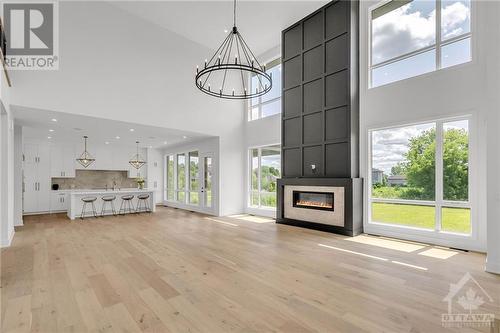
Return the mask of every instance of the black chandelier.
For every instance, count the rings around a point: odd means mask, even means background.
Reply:
[[[203,92],[209,95],[221,98],[230,99],[245,99],[254,98],[265,94],[271,90],[272,86],[272,75],[266,73],[265,65],[261,66],[236,27],[236,0],[234,0],[234,5],[233,28],[214,54],[209,60],[205,60],[204,67],[200,70],[197,65],[195,81],[197,87]],[[249,82],[254,82],[255,86],[250,92]]]

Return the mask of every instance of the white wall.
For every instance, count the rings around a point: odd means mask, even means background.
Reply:
[[[117,120],[202,133],[218,136],[220,141],[220,164],[221,184],[220,199],[224,204],[221,208],[221,213],[228,214],[242,211],[242,179],[244,174],[242,145],[243,135],[243,115],[241,102],[210,97],[197,90],[194,83],[195,66],[202,63],[213,51],[167,30],[163,29],[104,2],[60,2],[60,69],[56,71],[19,71],[13,74],[15,88],[12,92],[12,103],[17,105]]]
[[[498,59],[499,53],[495,41],[500,38],[499,31],[491,28],[497,27],[498,3],[483,1],[474,3],[473,14],[473,61],[470,63],[438,71],[373,89],[368,89],[368,8],[378,3],[374,1],[361,1],[360,6],[360,162],[361,177],[367,179],[369,173],[368,166],[368,129],[418,122],[461,115],[472,115],[471,145],[476,156],[471,156],[473,189],[471,199],[475,207],[473,217],[478,223],[476,239],[460,241],[464,247],[486,251],[487,220],[486,207],[487,195],[486,166],[490,158],[498,155],[498,151],[487,155],[486,146],[486,124],[491,125],[488,119],[489,106],[486,102],[494,90],[498,93],[498,82],[492,87],[485,79],[486,72],[495,70],[487,60],[487,56]],[[367,224],[366,208],[369,202],[365,201],[365,231],[377,233],[381,231]],[[421,239],[409,231],[408,238]],[[365,182],[365,199],[368,196],[368,188]],[[491,225],[496,223],[490,220],[488,229],[494,230]],[[497,132],[500,128],[495,126],[489,130]]]
[[[22,226],[23,224],[22,213],[23,215],[23,195],[22,191],[23,173],[23,144],[22,127],[18,125],[14,125],[14,155],[13,153],[14,160],[13,164],[14,166],[14,178],[13,182],[14,190],[14,226]]]
[[[244,110],[245,122],[243,146],[244,156],[243,161],[245,170],[244,181],[244,193],[243,204],[246,213],[272,217],[276,217],[276,212],[268,209],[257,209],[248,207],[248,196],[250,171],[249,156],[249,149],[252,148],[272,145],[281,144],[281,113],[279,114],[251,121],[246,121],[248,118],[248,107],[246,101],[244,104],[245,112]],[[281,46],[277,46],[257,57],[261,63],[268,63],[281,56]]]
[[[14,233],[14,165],[13,161],[14,149],[14,131],[13,120],[9,111],[8,105],[3,105],[4,101],[0,99],[0,185],[0,247],[10,246]]]
[[[487,170],[486,177],[488,181],[486,185],[487,191],[487,257],[486,270],[492,272],[500,274],[500,176],[499,172],[500,168],[500,98],[499,90],[500,86],[500,65],[499,61],[500,51],[500,43],[490,41],[498,41],[500,34],[500,25],[492,25],[488,31],[491,51],[486,54],[486,94],[488,95],[487,104],[488,115],[487,116],[487,146],[486,150],[487,162]],[[500,14],[500,5],[497,1],[489,5],[487,14],[488,22],[498,22],[498,18]]]

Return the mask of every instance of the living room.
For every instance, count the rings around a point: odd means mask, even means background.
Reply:
[[[0,164],[2,332],[36,331],[277,332],[498,332],[500,311],[500,155],[498,150],[500,126],[500,48],[499,3],[494,1],[455,0],[331,1],[46,1],[38,3],[2,2],[2,40]]]

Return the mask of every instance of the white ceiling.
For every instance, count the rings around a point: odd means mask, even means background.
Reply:
[[[28,138],[49,142],[82,142],[82,137],[86,134],[89,138],[89,143],[98,143],[103,144],[107,142],[111,145],[130,146],[136,146],[136,141],[140,141],[140,147],[160,148],[198,140],[210,137],[202,134],[158,127],[148,126],[98,118],[16,106],[12,106],[16,124],[27,127],[23,134]]]
[[[112,4],[139,17],[212,49],[217,49],[226,36],[225,29],[231,30],[233,22],[233,1],[111,1]],[[237,19],[236,24],[240,32],[256,56],[281,44],[281,31],[316,10],[329,1],[241,1],[237,2]]]

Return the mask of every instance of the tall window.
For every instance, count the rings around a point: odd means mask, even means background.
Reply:
[[[418,125],[372,131],[371,136],[371,159],[372,163],[371,192],[371,221],[386,224],[393,224],[453,233],[471,234],[471,207],[469,199],[470,182],[469,177],[469,121],[465,119],[451,121],[441,121]]]
[[[185,154],[177,154],[177,191],[176,189],[177,195],[177,201],[183,203],[187,202],[186,201],[186,165],[185,167],[186,159]]]
[[[166,196],[167,200],[174,200],[174,195],[175,191],[174,184],[174,156],[169,154],[166,158]]]
[[[269,64],[266,70],[272,77],[272,89],[264,95],[250,100],[248,107],[248,121],[259,119],[281,113],[281,59],[277,59]],[[251,76],[250,81],[250,88],[253,93],[259,86],[258,76]]]
[[[371,87],[375,87],[451,66],[471,61],[471,0],[439,0],[435,1],[425,0],[394,0],[371,10],[371,54],[370,65]]]
[[[249,206],[259,208],[276,208],[276,199],[277,179],[280,178],[281,163],[280,154],[280,146],[278,145],[265,147],[250,149],[250,163]]]
[[[198,151],[189,152],[189,203],[194,204],[199,204],[199,162]]]

